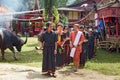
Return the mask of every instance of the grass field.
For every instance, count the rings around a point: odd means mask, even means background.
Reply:
[[[110,53],[103,50],[97,50],[97,54],[96,58],[92,59],[92,60],[87,62],[85,68],[88,69],[96,70],[101,72],[105,74],[120,75],[120,53]]]
[[[39,45],[37,39],[38,38],[28,38],[28,40],[27,44],[22,47],[22,52],[17,52],[16,50],[17,58],[18,56],[18,61],[15,61],[13,57],[13,55],[10,50],[7,49],[5,52],[6,52],[5,55],[6,61],[3,61],[0,59],[1,64],[2,63],[8,63],[13,64],[24,65],[36,67],[41,67],[42,56],[41,51],[39,51],[35,50],[35,46],[38,46]],[[24,37],[23,40],[25,39]]]
[[[14,60],[13,55],[9,50],[6,50],[6,52],[5,56],[7,60],[6,61],[2,61],[0,58],[0,63],[5,64],[3,63],[7,63],[21,65],[36,67],[41,67],[42,61],[42,52],[38,50],[39,51],[35,50],[35,46],[38,46],[38,43],[37,38],[29,38],[27,44],[23,46],[22,51],[21,53],[17,52],[17,55],[19,60],[17,61]],[[120,75],[120,53],[110,53],[103,50],[99,50],[101,49],[97,50],[97,54],[96,58],[92,59],[91,61],[87,61],[85,68],[86,69],[95,70],[101,72],[105,74],[112,75]]]

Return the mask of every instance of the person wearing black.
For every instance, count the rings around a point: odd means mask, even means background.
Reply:
[[[46,25],[47,29],[41,36],[40,40],[42,44],[41,48],[39,48],[43,50],[43,59],[42,68],[42,72],[47,72],[47,74],[51,76],[56,77],[55,72],[55,54],[57,54],[57,34],[56,33],[52,31],[52,22],[47,22]]]
[[[89,28],[88,33],[88,58],[90,61],[93,57],[94,53],[94,42],[95,38],[94,37],[92,28]]]
[[[93,29],[94,42],[94,52],[93,57],[97,56],[96,55],[97,47],[97,42],[99,38],[99,35],[96,28]]]
[[[60,22],[57,26],[57,32],[56,30],[58,40],[57,43],[57,48],[56,61],[56,65],[57,69],[62,68],[64,65],[64,58],[65,56],[63,52],[62,44],[64,39],[63,34],[63,26]]]
[[[70,63],[70,44],[69,31],[68,27],[65,27],[64,29],[63,36],[64,38],[63,45],[62,45],[64,49],[64,56],[65,54],[64,61],[65,65],[68,66]]]
[[[81,26],[80,29],[80,31],[82,31],[84,35],[85,39],[82,45],[82,53],[80,55],[80,67],[83,68],[84,67],[87,60],[87,56],[88,48],[87,44],[88,42],[87,37],[88,39],[88,32],[87,34],[85,30],[84,32],[84,26]]]

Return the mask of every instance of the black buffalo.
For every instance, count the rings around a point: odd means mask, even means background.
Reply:
[[[11,32],[5,29],[1,28],[0,31],[0,47],[3,61],[5,59],[4,54],[5,52],[4,51],[8,48],[12,51],[14,55],[14,59],[17,60],[17,59],[14,48],[15,46],[18,52],[19,51],[20,52],[23,45],[26,44],[27,40],[27,36],[26,35],[26,40],[24,41]]]

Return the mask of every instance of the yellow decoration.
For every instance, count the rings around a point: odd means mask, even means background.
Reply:
[[[62,36],[58,35],[58,40],[57,42],[60,46],[61,42],[61,37]]]

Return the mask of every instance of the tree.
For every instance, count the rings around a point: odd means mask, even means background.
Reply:
[[[39,4],[41,9],[44,8],[44,0],[39,0]]]
[[[80,2],[84,0],[75,0],[75,4],[76,2]]]
[[[55,4],[53,5],[58,8],[58,7],[62,7],[66,6],[66,5],[68,1],[69,0],[53,0],[55,1],[49,0],[51,1]],[[44,1],[46,0],[39,0],[40,8],[44,8]]]
[[[55,2],[55,6],[58,8],[59,7],[65,7],[67,4],[68,0],[56,0]]]
[[[54,6],[58,8],[61,7],[65,7],[67,4],[69,0],[55,0],[54,2]],[[44,0],[39,0],[40,8],[44,8]],[[73,3],[84,1],[82,0],[75,0]]]
[[[51,19],[53,16],[53,8],[55,0],[44,0],[44,10],[43,14],[44,12],[44,17],[47,17],[44,19],[48,20],[52,20]]]

